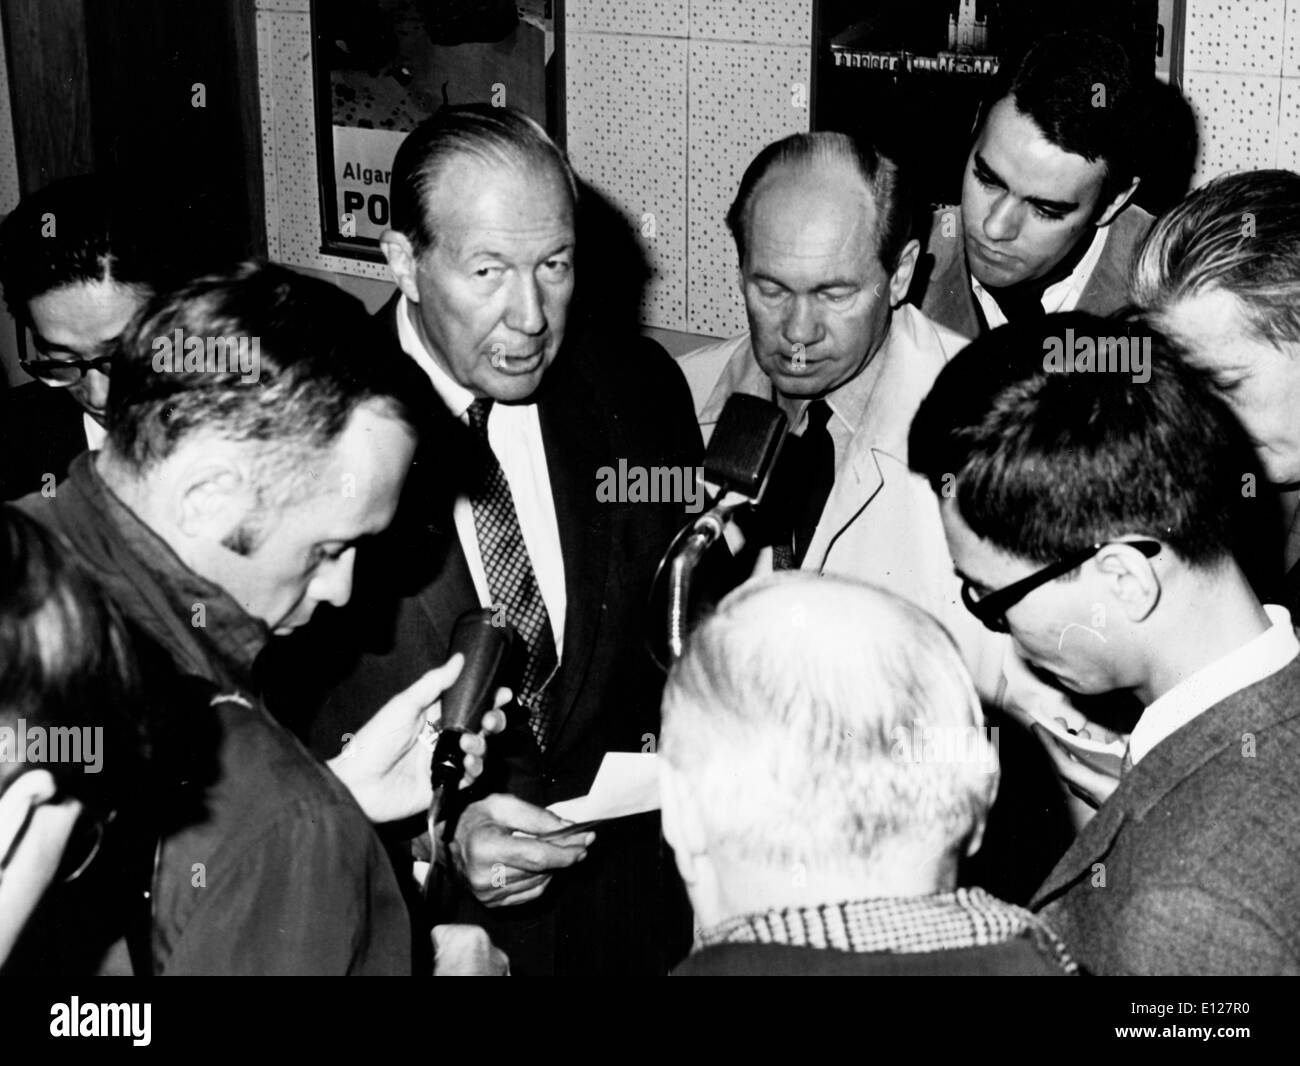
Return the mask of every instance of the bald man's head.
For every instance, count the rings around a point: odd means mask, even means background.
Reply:
[[[792,573],[749,584],[731,596],[694,633],[685,655],[674,667],[665,690],[661,757],[689,785],[710,849],[717,859],[768,868],[870,869],[882,854],[896,854],[899,846],[953,854],[981,827],[996,788],[997,759],[986,737],[978,698],[954,644],[938,623],[920,609],[881,589],[844,579]]]

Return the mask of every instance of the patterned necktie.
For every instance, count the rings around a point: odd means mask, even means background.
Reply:
[[[479,466],[470,499],[476,533],[492,603],[504,607],[506,616],[526,645],[527,653],[517,701],[530,712],[530,726],[541,750],[545,751],[554,703],[550,683],[557,672],[558,662],[549,616],[526,548],[507,480],[488,443],[487,422],[493,400],[477,399],[469,406],[469,425],[479,443]]]

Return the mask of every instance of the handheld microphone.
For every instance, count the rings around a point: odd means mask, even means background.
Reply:
[[[450,653],[463,653],[465,662],[457,679],[441,697],[441,732],[435,746],[431,771],[433,789],[437,790],[446,784],[455,788],[463,775],[464,754],[460,746],[461,737],[466,733],[478,732],[484,714],[491,708],[496,676],[500,665],[513,643],[514,631],[512,627],[493,623],[499,614],[494,608],[477,608],[466,612],[459,617],[454,627]]]
[[[689,590],[693,571],[704,553],[722,534],[735,511],[742,506],[758,504],[765,492],[787,434],[788,418],[776,404],[753,395],[734,393],[727,399],[704,456],[704,480],[719,489],[714,505],[679,534],[661,562],[661,568],[671,560],[668,611],[668,646],[673,659],[679,658],[684,647]]]

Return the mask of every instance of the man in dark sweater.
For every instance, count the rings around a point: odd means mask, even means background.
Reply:
[[[998,780],[997,731],[985,728],[974,686],[951,639],[927,613],[883,589],[842,578],[789,573],[750,583],[728,597],[698,630],[670,676],[664,699],[661,778],[664,828],[696,911],[696,951],[673,972],[679,975],[1061,975],[1074,969],[1062,946],[1036,916],[975,889],[957,889],[958,860],[978,848]]]
[[[190,756],[159,767],[158,842],[149,894],[151,913],[150,969],[159,974],[410,974],[413,967],[411,927],[402,893],[371,822],[404,818],[430,806],[429,748],[422,743],[426,717],[436,718],[436,699],[459,671],[455,662],[429,673],[388,702],[325,767],[261,707],[252,664],[271,638],[306,624],[319,604],[348,602],[357,541],[384,530],[395,510],[417,438],[405,365],[360,306],[330,286],[277,267],[249,265],[157,296],[128,328],[117,350],[105,449],[78,458],[54,495],[32,494],[19,505],[63,537],[147,644],[168,656],[178,673],[205,684],[208,697],[168,707],[154,731],[180,737],[163,750]],[[465,740],[471,774],[481,768],[482,737]],[[199,813],[182,824],[165,822],[181,806]],[[497,711],[488,728],[505,724]]]
[[[1010,633],[1025,660],[1069,689],[1086,695],[1128,690],[1144,708],[1110,774],[1089,727],[1054,742],[1062,772],[1075,788],[1103,802],[1031,902],[1065,939],[1085,969],[1096,974],[1300,974],[1300,914],[1295,907],[1300,861],[1300,649],[1286,608],[1262,605],[1238,561],[1243,517],[1257,473],[1250,440],[1201,375],[1178,358],[1151,328],[1074,314],[1003,327],[974,342],[944,370],[913,422],[910,458],[938,492],[949,544],[968,608],[988,627]]]

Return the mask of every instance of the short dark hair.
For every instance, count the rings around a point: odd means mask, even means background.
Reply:
[[[1221,290],[1241,300],[1249,322],[1261,337],[1276,345],[1300,343],[1300,173],[1277,169],[1246,172],[1218,177],[1193,192],[1158,221],[1145,238],[1134,266],[1133,299],[1142,309],[1158,317],[1179,300],[1211,290]]]
[[[1125,49],[1112,39],[1092,30],[1048,35],[1031,48],[1011,75],[997,79],[991,103],[1010,96],[1018,111],[1032,119],[1045,138],[1056,147],[1094,162],[1101,160],[1107,168],[1099,208],[1130,184],[1137,167],[1137,144],[1146,95]],[[1104,107],[1097,104],[1099,87],[1104,93]]]
[[[913,420],[909,438],[909,464],[941,494],[953,496],[962,518],[975,534],[1010,554],[1042,565],[1102,541],[1134,533],[1160,540],[1192,565],[1212,566],[1234,552],[1240,541],[1244,474],[1252,474],[1264,485],[1250,441],[1224,403],[1211,391],[1206,376],[1183,362],[1169,340],[1140,320],[1124,322],[1073,312],[1002,326],[973,341],[945,367]],[[1126,337],[1130,343],[1150,338],[1149,379],[1139,384],[1127,373],[1047,369],[1045,353],[1069,331],[1076,339]]]
[[[37,764],[50,772],[61,790],[101,813],[114,806],[115,794],[147,755],[147,739],[140,707],[142,684],[133,643],[123,620],[97,584],[74,561],[72,548],[13,506],[0,505],[0,725],[13,729],[18,719],[46,729],[102,729],[100,755],[112,768],[109,773],[87,773],[85,765],[54,760]],[[0,760],[0,789],[10,775]],[[31,767],[30,751],[22,753]]]
[[[0,282],[10,314],[23,326],[29,325],[28,302],[66,285],[110,281],[137,290],[146,297],[156,286],[164,269],[156,235],[128,192],[109,177],[82,175],[56,181],[23,199],[0,225]]]
[[[897,266],[904,247],[913,234],[915,211],[910,198],[910,188],[897,163],[864,137],[842,132],[820,131],[795,134],[769,144],[757,155],[744,172],[737,194],[726,215],[726,224],[735,240],[742,270],[745,263],[750,207],[756,188],[768,173],[782,165],[807,166],[822,162],[839,161],[852,165],[870,191],[877,212],[875,232],[879,261],[891,273]]]
[[[417,257],[434,244],[437,226],[432,216],[432,193],[449,164],[459,158],[473,158],[490,167],[551,167],[562,177],[575,207],[578,199],[578,183],[568,159],[537,122],[516,109],[476,104],[445,106],[414,129],[401,144],[394,159],[390,185],[391,225],[410,240]]]
[[[229,440],[263,444],[266,454],[258,480],[260,494],[283,501],[308,495],[312,457],[334,444],[357,407],[372,402],[413,428],[418,427],[428,382],[359,301],[330,284],[275,265],[248,262],[231,271],[205,276],[153,297],[117,340],[107,415],[109,447],[115,459],[138,475],[171,454],[181,441],[197,432],[213,432]],[[156,368],[162,340],[170,351],[177,330],[184,337],[205,339],[207,362],[184,369],[182,352],[174,352],[175,366]],[[256,342],[257,380],[213,348],[213,338],[230,347],[240,337]]]

